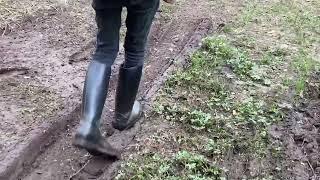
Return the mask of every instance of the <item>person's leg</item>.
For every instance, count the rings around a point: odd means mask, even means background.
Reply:
[[[127,68],[143,65],[146,48],[147,39],[149,34],[150,29],[155,15],[159,7],[159,0],[141,0],[136,4],[132,3],[127,6],[128,11],[128,15],[126,21],[127,30],[124,47],[125,49],[125,62],[124,66]]]
[[[159,6],[159,0],[147,0],[133,1],[128,0],[128,4],[126,5],[128,12],[126,21],[127,31],[125,41],[125,60],[124,64],[120,67],[119,76],[116,99],[115,120],[113,123],[114,128],[120,130],[124,130],[133,127],[136,122],[140,117],[142,113],[141,106],[139,102],[135,101],[139,86],[141,78],[145,54],[147,40],[151,25],[154,18],[156,12]]]
[[[100,120],[108,90],[109,80],[111,72],[111,66],[115,60],[119,49],[119,31],[121,24],[121,14],[122,8],[120,5],[118,8],[100,9],[96,9],[96,20],[98,28],[96,50],[89,65],[86,76],[83,93],[82,106],[82,114],[80,127],[77,131],[74,142],[75,146],[86,149],[91,153],[95,155],[106,155],[119,157],[119,153],[106,142],[104,141],[100,132]]]

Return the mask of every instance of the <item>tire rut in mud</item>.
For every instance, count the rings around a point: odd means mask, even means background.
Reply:
[[[271,134],[275,140],[279,140],[283,142],[284,148],[284,166],[287,171],[283,176],[289,179],[297,179],[301,180],[308,179],[314,180],[319,179],[320,175],[320,156],[319,152],[320,144],[320,138],[319,134],[320,130],[320,100],[313,100],[305,105],[305,107],[298,107],[293,109],[289,114],[288,118],[284,121],[282,125],[278,126],[272,127]]]
[[[159,28],[164,27],[160,24],[155,24],[151,33],[151,39],[149,57],[145,67],[145,72],[139,94],[141,98],[146,106],[146,112],[150,108],[149,104],[153,96],[160,87],[165,78],[163,74],[168,74],[167,71],[169,69],[173,70],[172,65],[182,61],[195,49],[199,46],[200,40],[208,33],[212,26],[211,21],[207,19],[194,19],[189,21],[184,25],[175,21],[164,29]],[[72,134],[75,130],[75,124],[71,124],[66,131],[57,137],[56,143],[49,147],[36,161],[31,167],[27,167],[22,179],[44,179],[48,180],[65,179],[97,179],[103,174],[111,177],[118,167],[119,163],[109,159],[101,159],[98,157],[91,157],[83,151],[73,148],[71,145]],[[102,132],[113,132],[110,126],[110,121],[113,117],[113,112],[114,98],[116,83],[116,72],[123,58],[123,53],[119,53],[122,54],[116,62],[113,69],[113,74],[110,83],[110,88],[105,109],[103,113],[103,119]],[[124,151],[134,138],[136,133],[140,130],[140,122],[135,127],[127,131],[121,132],[116,131],[107,139],[111,144],[118,149]],[[76,59],[81,59],[81,53],[78,53]]]
[[[282,178],[289,179],[306,180],[304,179],[316,180],[320,179],[320,153],[319,155],[320,147],[320,96],[319,98],[320,91],[319,87],[320,83],[319,73],[316,76],[311,78],[306,92],[306,99],[296,107],[288,107],[287,117],[281,124],[272,126],[270,130],[271,137],[273,138],[274,142],[282,142],[284,149],[284,156],[282,161],[283,167],[287,171],[282,176]]]

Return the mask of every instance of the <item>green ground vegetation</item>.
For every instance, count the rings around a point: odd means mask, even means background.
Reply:
[[[285,110],[280,106],[282,103],[297,104],[305,97],[310,77],[319,71],[320,15],[319,17],[320,1],[315,1],[275,0],[262,2],[253,0],[246,2],[246,6],[234,23],[226,25],[220,34],[214,34],[204,39],[201,48],[191,56],[189,66],[185,69],[175,73],[166,83],[157,99],[153,114],[149,121],[164,121],[171,125],[174,133],[172,140],[164,140],[164,143],[172,144],[176,148],[162,150],[158,152],[139,153],[123,163],[116,179],[161,179],[225,179],[229,177],[253,179],[279,179],[284,170],[281,163],[282,149],[281,143],[275,143],[270,138],[268,130],[271,126],[278,123],[286,117]],[[245,173],[240,177],[236,177],[236,173],[231,164],[238,160],[248,164],[258,161],[255,166],[256,170]],[[160,144],[166,132],[158,133],[152,139]]]

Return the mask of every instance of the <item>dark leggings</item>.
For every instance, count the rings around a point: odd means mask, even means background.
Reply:
[[[154,16],[159,6],[159,0],[116,0],[113,4],[111,0],[94,0],[93,4],[96,14],[96,21],[98,26],[97,41],[97,45],[96,50],[93,56],[93,61],[98,61],[111,66],[114,62],[117,56],[119,49],[119,33],[121,25],[121,14],[123,7],[127,7],[127,13],[126,24],[127,30],[124,47],[125,51],[125,60],[124,67],[127,68],[143,65],[145,53],[147,39]]]

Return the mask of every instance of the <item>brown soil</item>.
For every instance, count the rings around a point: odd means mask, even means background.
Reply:
[[[307,94],[308,96],[306,101],[301,103],[300,107],[288,108],[288,118],[279,125],[276,125],[270,128],[270,133],[275,143],[280,142],[283,144],[284,149],[283,166],[287,169],[287,173],[283,177],[289,179],[306,180],[304,179],[318,180],[320,177],[320,156],[319,152],[320,144],[320,137],[319,133],[320,123],[320,107],[319,88],[311,84],[320,84],[319,74],[316,74],[309,83],[310,83]]]
[[[91,54],[94,49],[94,39],[95,31],[94,14],[88,1],[80,0],[77,9],[54,9],[39,13],[34,17],[25,19],[19,28],[15,29],[1,37],[0,44],[0,164],[6,163],[7,158],[15,155],[11,153],[18,145],[28,141],[31,131],[38,128],[45,122],[52,122],[62,113],[69,112],[79,106],[86,67]],[[148,115],[155,94],[169,74],[182,66],[189,54],[198,47],[201,39],[213,29],[218,29],[228,23],[238,12],[242,5],[242,1],[231,1],[225,4],[217,2],[212,6],[209,1],[203,0],[179,1],[174,15],[164,18],[164,13],[158,13],[151,33],[148,58],[146,62],[143,82],[138,95],[143,102]],[[74,179],[112,179],[122,161],[116,161],[91,157],[88,153],[79,150],[71,146],[71,139],[78,122],[71,121],[65,131],[54,136],[55,143],[43,150],[43,152],[31,166],[25,166],[24,171],[20,178],[28,180],[39,179],[51,180]],[[317,100],[308,103],[303,107],[290,110],[291,116],[281,125],[272,127],[270,131],[275,141],[284,142],[286,146],[286,159],[285,164],[292,172],[285,175],[289,179],[316,179],[320,173],[319,140],[319,97],[313,97]],[[123,50],[121,50],[114,66],[114,71],[110,83],[110,88],[103,115],[102,133],[109,137],[108,141],[117,148],[124,151],[123,159],[127,157],[140,146],[147,141],[149,135],[159,130],[171,132],[168,124],[141,121],[133,129],[123,132],[118,132],[109,127],[112,119],[117,70],[123,59]],[[244,169],[243,164],[235,162],[234,169]],[[234,172],[234,177],[241,177],[242,172]]]
[[[11,150],[21,143],[26,142],[32,129],[37,129],[43,122],[54,121],[58,114],[74,108],[80,104],[81,90],[87,63],[94,46],[94,38],[95,28],[93,14],[88,1],[80,2],[83,16],[79,17],[68,11],[63,9],[40,12],[34,17],[25,19],[21,26],[3,37],[1,41],[1,61],[5,66],[0,70],[1,86],[1,117],[4,117],[1,126],[10,128],[1,128],[1,158],[10,155]],[[149,101],[164,80],[162,76],[177,58],[183,61],[188,54],[198,46],[201,38],[205,36],[211,28],[211,19],[208,15],[208,9],[201,11],[192,10],[192,6],[202,3],[201,8],[207,5],[205,1],[184,3],[171,21],[162,21],[161,14],[157,16],[152,32],[149,57],[145,67],[144,80],[141,87],[140,96],[148,108]],[[71,137],[77,123],[71,123],[65,132],[55,137],[57,140],[52,146],[48,147],[32,166],[25,167],[24,179],[69,179],[74,173],[78,173],[74,178],[86,179],[90,176],[99,177],[106,169],[111,163],[97,159],[89,160],[93,158],[84,152],[71,147]],[[139,124],[133,129],[126,132],[115,132],[108,140],[119,149],[123,149],[128,146],[139,129]],[[114,131],[110,130],[108,125],[112,117],[116,76],[112,75],[110,91],[103,117],[104,121],[103,130],[107,136]],[[213,13],[215,24],[224,23],[224,17]],[[120,51],[120,55],[114,66],[115,72],[123,58],[123,53]]]
[[[69,111],[79,104],[81,89],[86,67],[86,62],[79,63],[76,65],[69,64],[69,57],[84,46],[83,42],[89,41],[94,36],[94,23],[93,12],[90,7],[90,2],[82,1],[80,10],[73,9],[69,11],[66,9],[50,9],[44,12],[39,12],[33,17],[26,17],[19,27],[3,34],[0,45],[0,135],[0,164],[6,164],[8,159],[16,156],[15,151],[19,145],[23,144],[28,141],[31,137],[30,133],[44,123],[49,123],[55,121],[59,114]],[[76,16],[75,12],[84,12],[85,16]]]

